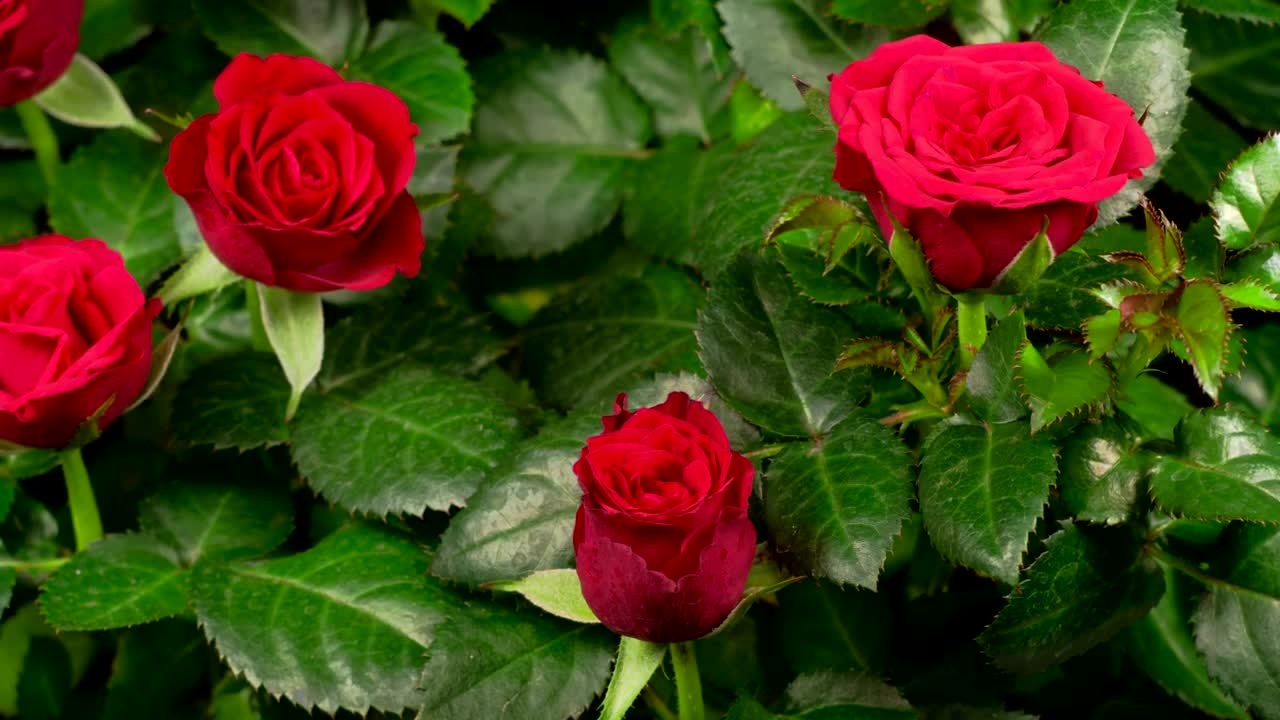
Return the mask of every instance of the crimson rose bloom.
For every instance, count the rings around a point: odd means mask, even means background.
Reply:
[[[1125,102],[1057,60],[1048,47],[1031,42],[952,47],[924,35],[885,44],[832,79],[830,110],[839,129],[835,178],[842,187],[865,194],[886,238],[891,237],[894,217],[921,243],[935,279],[953,291],[989,287],[1020,251],[1040,232],[1047,216],[1049,240],[1059,254],[1074,244],[1097,217],[1097,203],[1114,194],[1155,160],[1151,143]]]
[[[34,96],[57,80],[70,65],[79,45],[79,25],[84,11],[84,0],[0,0],[0,106],[10,106]]]
[[[615,414],[603,418],[604,432],[589,439],[574,468],[583,491],[574,534],[577,571],[586,601],[602,623],[617,633],[653,642],[682,642],[705,636],[727,618],[742,597],[755,550],[756,532],[746,513],[754,469],[750,461],[732,449],[718,418],[683,392],[675,392],[659,405],[631,413],[624,393],[615,401]]]
[[[311,59],[275,54],[265,59],[241,53],[220,76],[213,87],[221,111],[199,118],[174,139],[165,173],[171,188],[189,203],[210,250],[230,269],[255,281],[296,291],[369,290],[388,284],[397,270],[410,277],[419,272],[424,245],[419,210],[405,188],[416,162],[413,139],[418,132],[404,103],[390,91],[368,83],[344,81],[334,69]]]
[[[74,241],[62,236],[46,236],[0,247],[0,440],[28,447],[54,449],[66,447],[82,424],[110,402],[97,424],[103,429],[135,401],[147,382],[152,356],[151,323],[160,310],[159,300],[146,301],[135,279],[126,271],[122,257],[97,239]]]

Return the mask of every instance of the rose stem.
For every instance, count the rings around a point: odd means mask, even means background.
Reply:
[[[705,720],[705,709],[702,698],[701,682],[697,664],[695,650],[693,642],[671,643],[670,648],[674,668],[678,701],[679,720]]]
[[[57,137],[43,110],[32,101],[28,100],[19,103],[15,106],[21,123],[31,143],[36,159],[47,189],[53,187],[60,162],[60,153]]]
[[[62,452],[61,456],[63,473],[65,478],[77,547],[77,551],[81,551],[103,536],[103,529],[98,508],[89,479],[88,473],[79,448],[71,448]]]
[[[28,561],[0,559],[0,568],[11,568],[19,572],[23,572],[35,574],[55,571],[70,561],[70,558],[50,558],[48,559]]]
[[[957,295],[958,311],[959,339],[962,363],[964,370],[970,367],[976,354],[985,343],[987,335],[987,327],[985,301],[985,295],[978,293],[965,293]]]

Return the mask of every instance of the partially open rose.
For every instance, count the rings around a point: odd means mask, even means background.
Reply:
[[[831,79],[830,112],[839,129],[835,178],[844,188],[864,193],[887,239],[892,236],[894,218],[920,241],[937,282],[955,291],[989,287],[1017,255],[1041,230],[1047,217],[1049,238],[1058,254],[1072,246],[1096,218],[1098,202],[1114,194],[1155,160],[1151,142],[1135,119],[1133,110],[1122,100],[1058,60],[1044,44],[1029,42],[952,47],[924,35],[885,44]]]
[[[617,398],[614,415],[604,418],[604,433],[590,438],[574,468],[584,492],[573,535],[578,572],[586,601],[603,624],[618,633],[653,642],[683,642],[706,635],[724,621],[741,599],[755,552],[756,532],[746,513],[754,469],[747,459],[733,450],[718,418],[684,393],[672,393],[661,405],[629,412],[625,393]]]
[[[70,65],[79,45],[79,27],[84,10],[84,0],[0,0],[0,106],[10,106],[34,96],[57,80]]]

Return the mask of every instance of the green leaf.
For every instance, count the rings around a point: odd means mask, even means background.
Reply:
[[[800,110],[804,104],[791,82],[794,75],[813,86],[821,85],[829,74],[840,72],[850,63],[866,56],[878,45],[890,39],[885,29],[853,25],[829,17],[822,0],[720,0],[718,9],[724,21],[724,33],[732,48],[733,56],[755,86],[784,110]]]
[[[608,48],[610,62],[653,110],[655,129],[663,138],[683,134],[694,136],[709,144],[712,139],[728,129],[727,105],[735,76],[717,68],[711,44],[696,28],[687,28],[673,38],[654,27],[626,21],[614,36]]]
[[[18,688],[18,709],[21,717],[30,720],[56,720],[62,717],[73,686],[71,662],[67,650],[56,639],[41,637],[33,638],[23,664],[23,669]]]
[[[1134,512],[1142,490],[1149,458],[1137,448],[1141,441],[1119,422],[1109,418],[1102,423],[1085,425],[1078,430],[1064,443],[1061,455],[1059,489],[1060,495],[1069,512],[1080,521],[1118,525],[1128,520]]]
[[[1027,318],[1034,327],[1079,330],[1087,319],[1105,312],[1106,306],[1089,291],[1095,288],[1123,277],[1128,273],[1123,267],[1109,263],[1094,255],[1072,251],[1063,254],[1048,268],[1029,296],[1026,310]]]
[[[599,412],[592,411],[576,414],[548,425],[535,437],[518,446],[514,453],[489,475],[467,504],[453,519],[443,536],[431,570],[434,574],[448,580],[473,584],[518,578],[540,570],[569,567],[573,559],[572,534],[581,491],[572,468],[588,437],[601,431]]]
[[[894,536],[899,533],[910,511],[912,462],[903,443],[889,429],[870,417],[855,415],[835,426],[817,444],[797,443],[785,446],[769,465],[764,484],[766,522],[780,552],[794,557],[807,571],[841,584],[851,584],[874,589]]]
[[[1175,0],[1076,0],[1057,9],[1045,26],[1038,30],[1039,39],[1050,48],[1061,61],[1078,68],[1087,79],[1103,81],[1106,90],[1124,99],[1143,120],[1142,125],[1155,150],[1157,161],[1145,170],[1142,178],[1129,181],[1118,194],[1102,202],[1099,207],[1099,225],[1109,224],[1128,213],[1138,201],[1140,193],[1153,186],[1181,131],[1191,77],[1188,71],[1188,52],[1184,45],[1184,34]]]
[[[1233,328],[1226,302],[1214,282],[1206,280],[1195,280],[1183,287],[1174,312],[1176,323],[1176,332],[1186,347],[1192,367],[1201,386],[1210,397],[1216,399],[1226,370],[1229,336]]]
[[[184,479],[149,497],[140,505],[140,525],[144,531],[168,544],[179,553],[182,564],[189,566],[203,558],[226,560],[256,557],[275,549],[287,539],[293,528],[293,503],[288,493],[261,485],[212,485]]]
[[[1183,393],[1168,386],[1148,374],[1141,374],[1120,387],[1118,396],[1115,401],[1117,408],[1140,425],[1148,440],[1154,438],[1173,440],[1175,427],[1193,408]]]
[[[162,270],[182,257],[182,249],[174,222],[173,199],[162,172],[168,156],[167,148],[121,134],[101,134],[89,144],[78,148],[60,169],[58,179],[49,196],[49,222],[56,232],[75,238],[97,237],[124,256],[127,269],[145,286]]]
[[[1221,17],[1245,20],[1252,23],[1257,23],[1265,25],[1274,25],[1280,22],[1280,7],[1269,0],[1181,0],[1183,5],[1192,9]]]
[[[786,689],[784,705],[787,712],[796,713],[799,717],[859,720],[907,720],[918,717],[917,713],[898,691],[881,680],[866,674],[847,672],[814,672],[798,676]]]
[[[687,264],[692,262],[693,255],[700,241],[696,235],[699,225],[709,209],[708,198],[721,189],[718,183],[724,168],[734,160],[732,145],[723,143],[704,150],[690,137],[676,137],[638,167],[623,204],[623,231],[631,244],[646,254]]]
[[[277,445],[288,441],[290,431],[284,421],[289,395],[288,384],[275,357],[266,353],[240,353],[227,358],[206,364],[196,369],[182,384],[175,399],[171,431],[174,439],[182,443],[194,445],[208,444],[217,449],[235,448],[242,451],[256,447]]]
[[[1001,668],[1022,673],[1038,672],[1090,649],[1142,617],[1160,600],[1165,588],[1160,568],[1141,553],[1127,528],[1103,529],[1070,525],[1045,540],[1046,550],[1028,569],[1026,578],[978,640]]]
[[[827,431],[849,415],[866,393],[867,370],[831,375],[843,343],[855,334],[851,320],[839,312],[816,306],[796,294],[782,266],[745,250],[727,271],[715,281],[697,326],[702,359],[712,381],[726,401],[751,422],[777,434],[815,437]]]
[[[149,13],[144,12],[135,0],[91,0],[85,3],[84,14],[80,27],[81,33],[79,52],[99,61],[110,54],[131,47],[151,32]]]
[[[1015,380],[1018,353],[1026,341],[1026,321],[1023,313],[1018,311],[999,321],[981,350],[976,355],[965,381],[966,393],[975,415],[988,422],[1001,423],[1017,420],[1027,414],[1027,410],[1021,399]]]
[[[388,513],[421,515],[428,509],[445,510],[465,503],[487,471],[494,467],[518,434],[514,411],[485,386],[415,365],[403,365],[385,372],[374,381],[333,386],[307,396],[293,425],[293,459],[313,487],[327,499],[351,511],[381,515]]]
[[[1280,135],[1271,135],[1260,143],[1248,149],[1230,165],[1209,202],[1215,214],[1218,238],[1228,250],[1239,251],[1261,244],[1273,244],[1280,240]]]
[[[1162,171],[1162,179],[1172,188],[1190,197],[1198,203],[1207,202],[1218,183],[1220,173],[1246,146],[1245,140],[1233,129],[1220,121],[1200,104],[1192,102],[1189,106],[1184,122],[1184,131],[1173,148],[1171,156]]]
[[[1187,703],[1216,717],[1247,720],[1249,714],[1238,705],[1209,677],[1203,660],[1198,655],[1189,624],[1186,597],[1190,589],[1175,570],[1165,569],[1166,593],[1154,609],[1130,628],[1123,637],[1124,644],[1129,650],[1134,662],[1169,693],[1175,695]]]
[[[146,140],[158,142],[161,138],[155,131],[135,117],[121,93],[109,76],[88,57],[77,53],[68,69],[52,84],[33,98],[34,102],[50,115],[72,125],[91,128],[127,128]]]
[[[0,615],[4,614],[8,607],[12,597],[12,592],[16,584],[17,578],[17,574],[15,568],[3,564],[2,562],[11,558],[4,550],[3,542],[0,542]]]
[[[861,0],[834,0],[831,11],[835,16],[854,22],[869,25],[880,25],[899,28],[910,28],[923,26],[946,11],[950,0]]]
[[[951,21],[965,44],[975,44],[1018,41],[1020,31],[1030,32],[1038,22],[1054,8],[1054,0],[951,0]]]
[[[422,7],[433,10],[437,9],[450,15],[469,28],[477,22],[490,8],[495,0],[410,0],[410,5],[416,9]]]
[[[1167,511],[1179,516],[1212,520],[1241,519],[1272,523],[1280,522],[1280,442],[1254,419],[1232,408],[1217,408],[1194,413],[1183,420],[1177,431],[1178,455],[1160,455],[1152,469],[1151,490],[1158,504]]]
[[[477,605],[466,615],[456,614],[440,629],[421,679],[426,694],[419,717],[423,720],[491,720],[495,717],[560,719],[579,716],[606,685],[616,637],[598,626],[575,624],[534,614],[518,613],[498,607]]]
[[[1258,328],[1243,330],[1246,353],[1244,367],[1240,373],[1226,379],[1222,396],[1222,400],[1240,403],[1254,412],[1257,417],[1274,432],[1280,432],[1280,333],[1274,325],[1265,325]]]
[[[863,670],[874,673],[881,672],[890,655],[892,639],[892,608],[885,594],[852,588],[841,588],[825,582],[803,582],[785,590],[779,597],[784,654],[792,668],[801,673],[823,670]]]
[[[736,84],[730,98],[731,136],[734,143],[741,144],[748,142],[766,129],[783,116],[783,111],[773,102],[764,96],[745,79],[740,79]]]
[[[584,286],[567,299],[551,304],[536,316],[525,332],[524,359],[529,377],[543,399],[559,407],[579,407],[612,399],[617,393],[658,372],[700,371],[694,331],[704,293],[700,285],[685,271],[661,266],[648,266],[636,273],[614,273]],[[582,339],[591,338],[592,352],[583,352]]]
[[[996,425],[944,425],[928,439],[923,449],[919,482],[919,501],[930,539],[944,557],[1010,584],[1015,583],[1030,533],[1040,517],[1057,474],[1056,449],[1046,437],[1033,438],[1021,422]]]
[[[193,692],[204,689],[213,657],[200,631],[193,622],[185,619],[173,619],[142,626],[120,634],[108,684],[102,720],[133,720],[140,707],[147,707],[149,716],[166,718],[180,716]]]
[[[601,709],[600,720],[622,720],[657,669],[661,666],[667,652],[667,645],[652,643],[628,637],[622,637],[620,643],[614,668]]]
[[[286,289],[257,284],[257,294],[262,320],[266,334],[289,383],[291,390],[285,414],[286,421],[292,418],[306,389],[320,372],[324,351],[324,321],[322,300],[320,294],[295,292]]]
[[[351,68],[351,79],[365,80],[393,91],[408,107],[412,121],[418,125],[420,132],[415,141],[420,144],[431,144],[457,136],[468,129],[475,100],[463,60],[456,49],[440,34],[408,21],[387,21],[380,24],[374,32],[368,47]]]
[[[1058,350],[1047,359],[1029,341],[1018,356],[1018,380],[1031,411],[1031,432],[1035,433],[1059,420],[1103,403],[1109,394],[1114,383],[1114,377],[1105,362],[1092,360],[1087,352],[1069,350],[1064,352],[1052,346],[1049,351]]]
[[[1244,592],[1236,592],[1223,586],[1213,586],[1192,616],[1197,646],[1203,656],[1209,673],[1235,700],[1249,707],[1256,716],[1270,718],[1280,716],[1280,686],[1277,682],[1276,668],[1280,666],[1280,600]]]
[[[13,492],[16,488],[17,481],[44,474],[57,468],[61,462],[57,451],[29,450],[15,454],[0,453],[0,511],[0,520],[3,519],[13,500]],[[5,494],[7,486],[9,495]],[[3,500],[7,497],[8,501]]]
[[[1192,51],[1191,67],[1194,88],[1214,103],[1221,106],[1243,124],[1257,128],[1273,128],[1280,125],[1280,106],[1273,101],[1280,92],[1280,36],[1272,28],[1234,20],[1220,19],[1193,12],[1186,15],[1187,45]]]
[[[486,587],[493,590],[518,593],[537,607],[555,616],[575,622],[593,624],[600,622],[586,602],[576,570],[572,569],[551,569],[538,571],[518,580],[490,583]]]
[[[649,131],[646,108],[603,63],[588,56],[563,52],[539,51],[507,54],[477,69],[475,76],[479,95],[472,135],[461,156],[460,175],[465,183],[484,197],[494,211],[494,225],[483,237],[483,250],[499,257],[535,257],[561,251],[607,226],[622,200],[625,174],[637,158],[644,157]]]
[[[224,53],[233,56],[243,51],[265,56],[274,53],[310,56],[337,67],[358,56],[370,31],[363,0],[193,0],[194,10],[205,32]]]
[[[46,583],[41,594],[41,608],[49,623],[61,631],[112,629],[145,623],[180,614],[187,610],[185,572],[180,566],[177,552],[155,537],[147,534],[107,536],[77,554]]]
[[[449,615],[461,611],[460,601],[427,577],[428,554],[412,540],[394,532],[369,526],[358,525],[340,529],[303,554],[271,560],[225,564],[207,562],[197,565],[192,574],[192,599],[200,624],[229,667],[253,684],[308,709],[315,707],[331,714],[341,707],[363,714],[372,707],[395,714],[420,704],[423,656],[436,637],[436,626]]]
[[[776,217],[790,199],[798,195],[836,195],[842,192],[832,179],[834,160],[831,135],[818,126],[804,113],[792,113],[774,123],[753,141],[717,179],[718,192],[707,198],[709,209],[698,227],[693,250],[695,263],[705,277],[713,279],[728,265],[741,247],[757,247],[763,242]]]

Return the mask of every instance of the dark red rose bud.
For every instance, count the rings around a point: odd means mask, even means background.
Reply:
[[[603,418],[604,432],[588,440],[574,469],[583,491],[574,534],[577,571],[587,603],[604,625],[620,634],[654,642],[682,642],[705,636],[724,621],[741,599],[755,552],[756,532],[746,513],[755,468],[744,456],[732,450],[719,419],[698,402],[681,392],[671,393],[663,404],[629,412],[625,393],[617,397],[614,415]]]
[[[79,44],[79,27],[84,9],[84,0],[0,0],[0,106],[10,106],[34,96],[57,80],[70,66]]]
[[[386,285],[398,271],[409,277],[418,273],[425,244],[419,210],[406,188],[416,161],[413,138],[418,134],[405,104],[394,93],[372,84],[344,80],[335,70],[312,59],[275,54],[265,59],[243,53],[233,60],[213,86],[221,111],[199,118],[173,140],[165,173],[171,188],[188,202],[209,248],[226,266],[249,279],[295,291],[368,290]]]
[[[1097,203],[1113,195],[1156,159],[1151,143],[1127,104],[1055,57],[1044,44],[1029,42],[952,47],[932,38],[920,35],[885,44],[831,78],[830,111],[838,128],[835,179],[844,188],[864,193],[887,239],[892,236],[894,219],[910,231],[921,245],[936,281],[954,291],[988,287],[1048,222],[1048,238],[1058,254],[1073,246],[1097,217]]]
[[[66,447],[82,424],[110,402],[97,424],[103,429],[135,401],[147,382],[152,356],[151,324],[161,307],[158,300],[147,302],[136,280],[128,273],[120,255],[96,239],[73,241],[63,236],[47,236],[0,247],[0,440],[28,447],[52,449]]]

